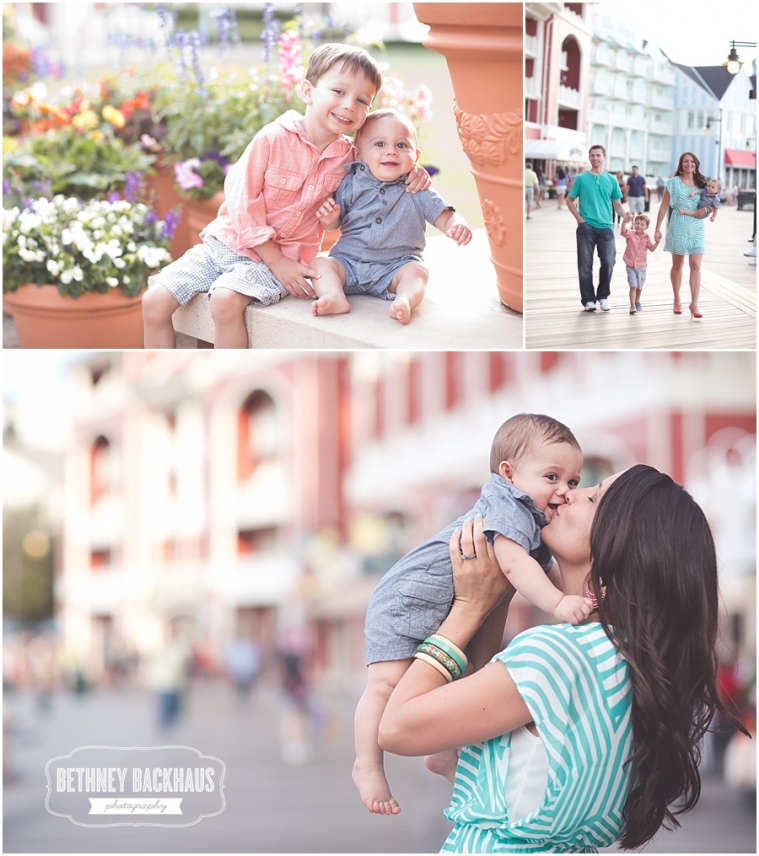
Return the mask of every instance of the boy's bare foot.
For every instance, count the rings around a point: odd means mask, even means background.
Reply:
[[[384,772],[380,769],[371,769],[361,768],[357,760],[353,766],[352,779],[359,792],[360,798],[370,812],[385,815],[399,814],[401,810],[397,802],[392,796]]]
[[[454,782],[455,772],[459,758],[458,750],[452,749],[431,755],[425,757],[425,766],[432,772],[442,776],[452,783]]]
[[[344,314],[350,312],[350,306],[347,300],[343,294],[331,294],[324,295],[312,302],[311,309],[313,315],[318,316],[337,314]]]
[[[397,296],[391,305],[389,313],[390,317],[396,319],[402,324],[407,324],[411,317],[411,308],[408,299],[402,296]]]

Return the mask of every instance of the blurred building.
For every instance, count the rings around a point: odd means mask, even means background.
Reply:
[[[469,508],[487,479],[490,442],[500,423],[518,411],[547,412],[571,426],[584,450],[586,483],[636,462],[651,463],[690,487],[707,512],[716,534],[735,645],[753,651],[755,551],[755,361],[749,353],[491,353],[487,352],[223,353],[177,351],[151,354],[106,352],[82,358],[69,372],[74,421],[71,446],[66,453],[62,567],[56,591],[59,622],[68,651],[97,678],[119,647],[145,654],[160,643],[162,627],[168,620],[182,618],[213,664],[235,637],[248,636],[270,652],[283,632],[306,634],[316,674],[331,686],[358,687],[364,682],[363,613],[376,580],[401,554]],[[510,616],[509,635],[536,616],[522,601]]]
[[[672,138],[675,128],[675,70],[656,44],[643,38],[640,32],[641,20],[633,15],[627,20],[620,20],[617,10],[610,12],[602,6],[595,9],[589,97],[590,108],[589,133],[590,144],[603,144],[607,152],[606,169],[628,171],[636,164],[643,176],[671,175]]]
[[[524,97],[525,101],[525,157],[542,163],[544,171],[557,163],[568,165],[587,163],[588,97],[593,26],[594,3],[527,3],[526,8],[524,45],[525,57]]]
[[[675,63],[676,133],[673,140],[672,161],[673,166],[683,151],[691,151],[699,158],[702,174],[718,178],[727,186],[737,185],[741,189],[756,189],[756,140],[757,118],[755,94],[755,74],[753,86],[748,76],[742,72],[733,75],[722,66],[689,67]]]

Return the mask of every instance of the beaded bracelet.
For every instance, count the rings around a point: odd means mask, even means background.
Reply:
[[[453,682],[453,675],[437,660],[435,658],[424,652],[417,650],[414,655],[414,659],[417,659],[427,663],[435,668],[445,679],[447,683]]]
[[[453,680],[460,678],[463,672],[456,660],[446,652],[435,644],[424,640],[417,648],[417,652],[423,653],[433,658],[441,664],[449,673]]]
[[[435,645],[444,651],[452,658],[456,661],[462,673],[466,670],[468,663],[467,658],[463,651],[450,640],[438,634],[433,634],[424,641]]]

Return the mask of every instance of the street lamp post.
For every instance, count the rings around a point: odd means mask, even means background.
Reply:
[[[706,122],[705,129],[707,131],[712,131],[712,123],[717,123],[719,126],[719,132],[717,140],[715,141],[717,146],[716,169],[716,177],[725,184],[722,175],[721,151],[722,149],[722,109],[720,108],[718,117],[708,117]]]
[[[735,75],[739,72],[743,64],[739,57],[736,47],[756,47],[757,43],[737,41],[733,40],[730,43],[730,49],[727,60],[723,65],[729,73]]]

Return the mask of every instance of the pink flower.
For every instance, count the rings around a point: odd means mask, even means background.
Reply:
[[[285,30],[280,37],[278,45],[278,53],[280,68],[282,89],[286,92],[292,89],[303,79],[305,71],[303,63],[301,44],[297,31],[293,30]]]
[[[196,187],[203,187],[203,178],[192,170],[200,166],[200,162],[199,158],[195,157],[174,165],[175,177],[181,189],[186,190]]]

